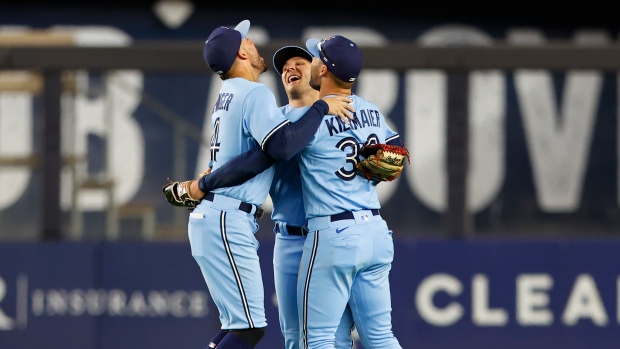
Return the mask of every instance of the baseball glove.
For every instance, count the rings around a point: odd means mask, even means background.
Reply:
[[[192,198],[189,193],[189,187],[193,180],[181,182],[172,182],[169,178],[167,183],[162,188],[162,192],[167,201],[173,206],[178,207],[185,207],[189,210],[193,210],[201,201]]]
[[[385,144],[373,144],[371,145],[363,145],[360,152],[364,159],[356,165],[356,172],[367,179],[377,183],[385,181],[391,181],[395,179],[401,174],[404,167],[405,157],[409,163],[410,159],[408,150],[403,147]]]

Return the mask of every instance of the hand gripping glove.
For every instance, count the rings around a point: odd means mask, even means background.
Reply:
[[[168,179],[168,183],[162,187],[162,192],[167,201],[173,206],[178,207],[185,207],[189,210],[193,210],[201,201],[192,198],[189,193],[189,185],[195,180],[191,180],[182,182],[174,182]]]
[[[401,174],[404,167],[404,161],[406,157],[409,164],[409,153],[406,148],[393,145],[383,144],[374,144],[370,145],[363,145],[360,152],[364,159],[356,165],[356,172],[367,179],[376,183],[384,181],[391,181],[395,179]]]

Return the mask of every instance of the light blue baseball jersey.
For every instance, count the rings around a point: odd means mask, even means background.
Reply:
[[[380,205],[376,192],[376,185],[368,185],[368,180],[361,176],[356,175],[354,166],[360,161],[359,147],[362,143],[384,143],[398,136],[387,124],[384,116],[375,104],[356,95],[350,95],[355,112],[355,119],[348,125],[335,115],[325,115],[322,124],[309,144],[298,156],[301,168],[305,207],[307,218],[332,215],[345,211],[353,211],[365,209],[379,209]]]
[[[273,132],[289,123],[277,106],[274,94],[266,85],[241,78],[234,78],[223,81],[220,91],[218,100],[213,108],[212,119],[213,135],[211,141],[211,153],[212,169],[215,170],[232,158],[257,146],[263,146]],[[240,185],[213,190],[214,193],[220,194],[260,206],[265,200],[269,190],[273,175],[273,167]]]
[[[273,175],[273,167],[240,185],[212,190],[210,198],[205,197],[189,216],[188,233],[192,254],[200,268],[213,300],[218,309],[221,324],[223,330],[259,328],[267,326],[264,308],[264,291],[257,250],[259,245],[254,235],[258,230],[255,214],[258,206],[262,204],[266,198]],[[273,93],[263,84],[240,78],[234,78],[223,81],[217,101],[213,108],[212,115],[213,134],[211,142],[211,165],[215,171],[230,159],[251,149],[265,144],[273,133],[290,122],[283,116],[278,107]]]
[[[291,225],[300,227],[305,225],[306,220],[303,205],[302,189],[299,166],[296,157],[288,161],[278,161],[275,166],[275,171],[270,190],[270,194],[273,204],[272,220],[277,221],[285,222]],[[280,108],[281,113],[285,114],[287,119],[293,122],[297,121],[310,107],[295,108],[289,105]]]
[[[394,252],[392,234],[379,212],[380,205],[376,191],[376,185],[355,173],[355,166],[360,160],[359,151],[361,144],[386,143],[398,137],[388,126],[383,115],[375,104],[355,95],[351,95],[356,118],[348,125],[335,116],[327,115],[308,146],[298,155],[300,163],[308,232],[302,253],[297,284],[297,298],[301,329],[301,349],[336,348],[337,329],[341,322],[343,313],[349,306],[362,344],[366,348],[402,349],[391,328],[391,299],[388,279]]]
[[[303,205],[302,188],[298,160],[294,158],[288,161],[280,161],[275,164],[275,172],[270,191],[273,204],[272,220],[279,226],[280,233],[276,234],[273,259],[274,275],[274,280],[277,297],[280,328],[285,340],[285,349],[300,349],[300,326],[297,299],[297,286],[300,262],[306,237],[295,235],[288,235],[286,228],[287,224],[297,227],[304,227],[306,220]],[[350,335],[353,325],[353,319],[350,308],[348,306],[343,314],[335,334],[335,348],[340,349],[352,349],[352,342]],[[279,108],[289,121],[295,122],[307,111],[309,107],[296,108],[288,105]]]

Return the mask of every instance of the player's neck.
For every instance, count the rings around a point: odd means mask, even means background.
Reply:
[[[331,88],[324,88],[322,87],[320,91],[320,96],[318,97],[322,98],[328,95],[348,96],[352,95],[352,90],[350,89],[336,88],[337,87]]]
[[[296,98],[291,98],[291,96],[289,96],[289,104],[293,107],[298,108],[311,105],[319,99],[318,97],[319,95],[318,91],[314,91],[314,93],[306,93],[301,96],[302,97]]]
[[[262,72],[258,72],[260,71],[256,69],[254,69],[250,66],[241,65],[239,68],[234,70],[231,74],[230,78],[242,78],[250,81],[257,82],[258,82],[259,77]]]
[[[329,95],[333,95],[348,96],[352,94],[352,90],[349,88],[344,88],[335,84],[331,79],[327,78],[323,78],[321,82],[319,93],[319,98],[323,98],[325,96]]]

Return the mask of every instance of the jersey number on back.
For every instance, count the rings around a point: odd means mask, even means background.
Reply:
[[[336,144],[336,148],[346,153],[346,163],[351,165],[349,170],[346,165],[342,167],[335,172],[336,176],[343,180],[349,181],[356,177],[355,166],[361,161],[359,151],[363,144],[359,143],[356,138],[352,137],[345,137]],[[370,145],[379,143],[378,138],[376,134],[372,134],[368,136],[367,140],[364,144]]]
[[[219,118],[216,118],[214,123],[213,132],[211,139],[210,150],[211,161],[216,161],[217,151],[218,153],[220,149],[219,134]]]

